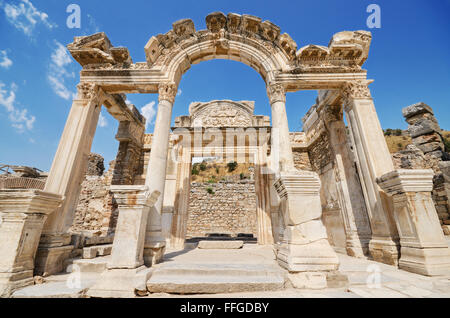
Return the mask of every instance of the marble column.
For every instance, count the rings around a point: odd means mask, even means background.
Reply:
[[[369,244],[371,237],[371,230],[364,199],[364,197],[354,164],[354,160],[351,156],[351,150],[349,146],[346,127],[343,120],[342,105],[324,105],[320,113],[329,137],[329,141],[334,157],[334,162],[337,181],[338,194],[341,208],[341,213],[344,224],[346,237],[346,250],[348,255],[356,257],[365,257],[369,251]]]
[[[382,176],[377,180],[379,184],[389,195],[393,196],[394,204],[394,216],[400,236],[401,252],[401,257],[399,261],[399,267],[405,270],[424,275],[431,276],[450,275],[450,249],[442,231],[437,213],[431,196],[431,192],[433,188],[433,170],[406,170],[400,169],[386,174]]]
[[[55,211],[62,202],[62,197],[63,196],[38,190],[0,190],[0,293],[0,297],[8,297],[16,290],[29,285],[33,285],[34,260],[44,223],[48,215]]]
[[[155,204],[150,210],[145,243],[144,254],[145,265],[150,266],[161,261],[164,253],[166,242],[162,234],[162,227],[161,216],[163,204],[167,165],[167,159],[169,146],[170,128],[173,104],[177,93],[177,85],[174,83],[161,83],[159,87],[159,101],[157,114],[152,141],[152,146],[145,184],[149,189],[150,193],[157,191],[162,194]]]
[[[272,111],[271,149],[272,165],[275,165],[275,169],[281,172],[294,171],[296,170],[294,164],[292,149],[290,141],[290,136],[286,108],[286,100],[285,89],[282,84],[276,84],[269,84],[267,87],[267,91],[269,98]]]
[[[393,200],[376,184],[376,179],[386,173],[392,171],[394,167],[375,108],[368,86],[369,81],[352,81],[345,84],[342,90],[346,115],[351,134],[352,142],[355,148],[355,155],[362,185],[366,200],[366,205],[372,229],[372,238],[369,244],[370,254],[374,260],[388,264],[397,265],[399,256],[399,247],[398,234],[393,217]]]
[[[39,274],[50,274],[62,271],[64,259],[68,257],[73,247],[69,245],[71,238],[67,231],[72,224],[81,188],[81,184],[86,172],[89,155],[101,108],[98,89],[93,83],[80,83],[78,87],[78,97],[73,103],[45,186],[45,191],[58,194],[64,196],[64,201],[60,208],[49,216],[44,226],[36,259],[36,269]]]

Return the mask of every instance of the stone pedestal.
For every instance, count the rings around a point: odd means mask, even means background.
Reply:
[[[62,196],[37,190],[0,190],[0,197],[0,297],[8,297],[17,289],[33,284],[34,259],[44,223],[48,215],[58,208],[62,201]]]
[[[92,297],[135,297],[135,290],[146,292],[146,283],[149,278],[150,273],[150,269],[144,266],[144,260],[143,255],[146,229],[148,218],[149,209],[154,205],[161,193],[155,191],[150,194],[147,186],[110,186],[113,193],[119,206],[119,216],[110,261],[107,265],[107,270],[102,273],[101,277],[95,285],[89,290],[88,295]]]
[[[401,257],[399,263],[399,267],[405,270],[416,273],[429,276],[450,275],[450,249],[441,229],[439,220],[431,197],[431,193],[433,186],[433,170],[397,170],[381,176],[377,181],[384,191],[393,197],[395,213],[394,214],[395,221],[399,231],[401,248]]]
[[[107,268],[136,268],[144,264],[143,254],[145,238],[145,234],[148,218],[149,208],[154,205],[160,194],[157,191],[150,195],[147,186],[111,186],[111,193],[112,191],[119,207],[119,213],[117,225],[110,262]]]
[[[40,239],[39,246],[36,254],[35,269],[35,274],[44,277],[64,271],[64,261],[68,259],[74,247],[71,243],[71,234],[67,233],[62,233],[60,234],[43,234]]]
[[[326,283],[324,285],[316,282],[321,281],[326,281],[326,272],[337,270],[339,265],[338,257],[328,242],[326,231],[321,219],[322,213],[320,198],[320,180],[316,173],[304,171],[299,172],[281,173],[280,178],[276,181],[274,185],[280,197],[280,206],[283,217],[285,227],[282,242],[277,245],[277,255],[278,263],[296,277],[290,280],[297,286],[316,288],[319,286],[326,287]],[[299,279],[303,281],[303,285],[299,283]],[[309,281],[310,276],[315,278]],[[313,282],[310,287],[308,282]]]

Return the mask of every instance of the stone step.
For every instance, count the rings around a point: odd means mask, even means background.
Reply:
[[[284,272],[275,266],[271,265],[247,264],[166,264],[156,269],[146,285],[150,293],[194,294],[205,294],[228,293],[254,291],[272,291],[284,289],[285,281]]]
[[[87,247],[83,248],[83,259],[93,259],[97,257],[98,256],[106,256],[111,254],[112,249],[113,245],[112,244],[108,244],[106,245],[100,245]]]
[[[92,259],[75,259],[71,265],[69,265],[67,272],[74,272],[78,271],[82,273],[100,273],[106,270],[108,261],[109,261],[109,256],[105,256],[103,257],[99,257]]]

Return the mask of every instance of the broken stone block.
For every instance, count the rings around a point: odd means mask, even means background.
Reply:
[[[402,111],[403,116],[407,119],[419,114],[424,114],[428,113],[432,115],[434,115],[432,108],[426,104],[422,102],[419,102],[419,103],[403,108]]]
[[[301,272],[297,273],[288,273],[288,277],[294,288],[301,289],[323,289],[327,287],[327,277],[325,273],[317,272]]]

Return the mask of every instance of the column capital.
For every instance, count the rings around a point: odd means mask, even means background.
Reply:
[[[98,87],[95,83],[89,82],[82,82],[77,85],[77,99],[84,100],[91,100],[99,95],[98,92]]]
[[[325,105],[321,110],[319,114],[325,125],[327,125],[332,122],[341,121],[343,121],[343,107],[340,105]]]
[[[159,101],[160,103],[163,99],[164,100],[168,101],[173,104],[178,91],[178,85],[173,82],[164,82],[159,84],[158,89],[159,97]]]
[[[281,102],[285,103],[286,101],[286,93],[285,89],[283,85],[279,83],[271,83],[267,84],[267,92],[270,102],[271,105],[275,103],[276,102]]]
[[[370,99],[372,98],[369,87],[368,86],[371,82],[372,81],[364,80],[357,80],[353,81],[350,81],[345,83],[342,88],[341,90],[341,94],[344,100],[344,104],[348,107],[352,100],[357,99]]]

